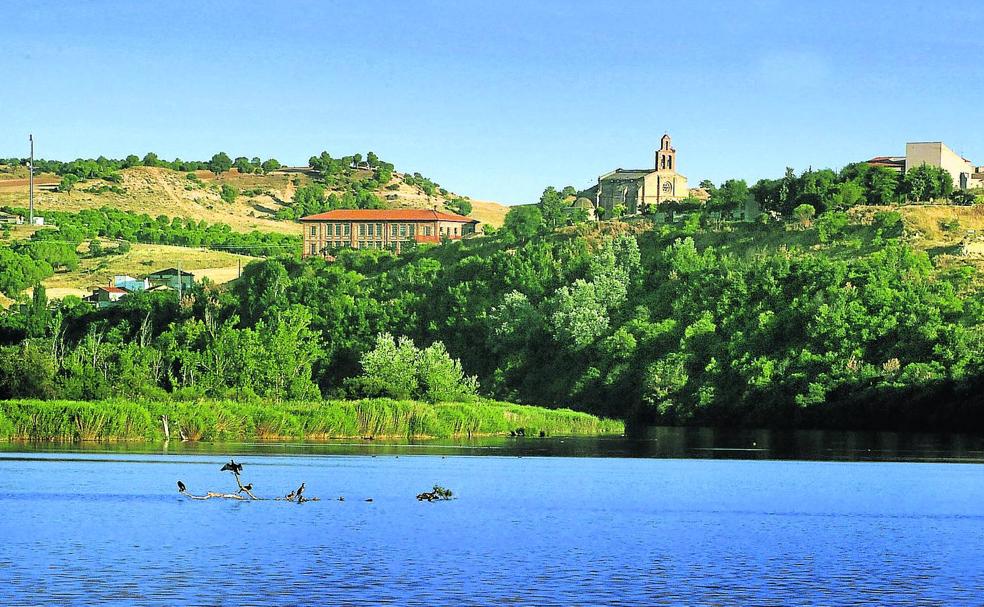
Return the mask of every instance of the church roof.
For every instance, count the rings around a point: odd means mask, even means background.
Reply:
[[[641,169],[635,170],[617,169],[599,178],[602,180],[612,180],[637,179],[642,178],[656,171],[652,169]]]

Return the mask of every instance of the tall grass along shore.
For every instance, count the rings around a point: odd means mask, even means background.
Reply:
[[[489,401],[433,404],[385,399],[370,399],[354,401],[329,401],[264,404],[229,401],[168,402],[0,400],[0,439],[64,441],[113,440],[161,440],[165,438],[162,416],[166,416],[172,438],[182,433],[190,440],[293,439],[313,440],[352,437],[377,437],[440,438],[499,435],[522,429],[529,435],[584,435],[617,434],[624,432],[623,422],[605,419],[567,409],[553,409]]]

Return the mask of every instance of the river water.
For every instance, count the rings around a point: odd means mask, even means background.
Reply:
[[[444,605],[984,605],[984,445],[979,438],[882,434],[733,432],[692,429],[657,429],[644,438],[486,440],[472,443],[381,444],[367,443],[224,445],[133,445],[41,446],[6,444],[0,447],[0,605],[366,605],[389,604]],[[244,463],[243,477],[260,497],[283,495],[304,481],[313,503],[276,502],[192,501],[176,493],[178,479],[193,493],[236,489],[233,477],[218,470],[231,454]],[[420,503],[413,497],[436,483],[452,489],[458,498],[450,502]]]

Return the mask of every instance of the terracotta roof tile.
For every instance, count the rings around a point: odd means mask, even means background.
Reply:
[[[474,218],[459,215],[424,209],[339,209],[323,213],[302,217],[299,221],[438,221],[436,220],[458,222],[462,223],[477,222]]]

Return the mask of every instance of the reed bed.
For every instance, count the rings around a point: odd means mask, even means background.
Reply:
[[[587,435],[620,434],[625,430],[621,421],[604,419],[567,409],[553,409],[489,401],[432,404],[388,399],[368,399],[355,401],[334,401],[263,403],[214,400],[188,402],[174,401],[133,402],[118,400],[96,401],[58,401],[16,400],[0,401],[0,439],[60,441],[164,440],[162,416],[167,416],[172,439],[178,439],[182,433],[188,440],[321,440],[358,437],[391,438],[444,438],[503,435],[523,428],[527,436],[535,436],[542,432],[548,435]]]

